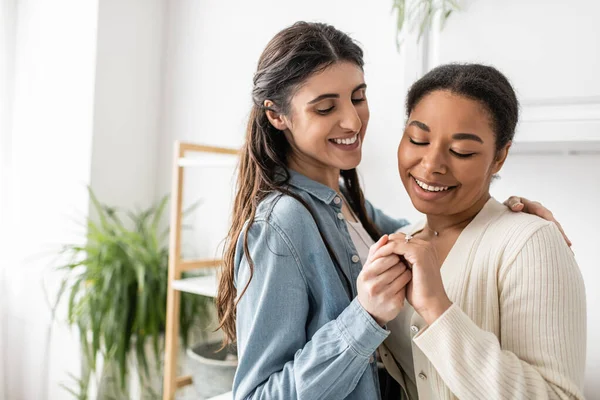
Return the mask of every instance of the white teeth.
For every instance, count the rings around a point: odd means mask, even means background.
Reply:
[[[358,138],[358,133],[351,138],[343,139],[330,139],[334,142],[338,144],[350,145],[355,143]]]
[[[432,192],[444,191],[449,189],[449,187],[441,187],[431,186],[424,183],[413,177],[413,178],[419,186],[425,190]]]

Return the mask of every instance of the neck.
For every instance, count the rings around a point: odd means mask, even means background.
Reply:
[[[304,161],[300,162],[295,157],[290,157],[288,164],[288,168],[300,173],[313,180],[325,185],[339,193],[339,187],[340,169],[335,168],[308,162]]]
[[[437,215],[427,214],[427,227],[434,232],[441,234],[455,230],[462,231],[475,217],[482,209],[490,198],[489,192],[483,196],[467,209],[456,214],[450,215]]]

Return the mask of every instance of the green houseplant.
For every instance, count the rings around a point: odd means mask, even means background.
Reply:
[[[446,20],[451,16],[453,12],[460,10],[459,0],[392,0],[392,12],[396,12],[396,45],[399,50],[402,43],[401,35],[407,25],[410,30],[418,29],[417,43],[421,39],[422,35],[432,26],[435,19],[439,16],[440,29],[443,29]]]
[[[62,298],[68,301],[67,314],[69,324],[76,326],[79,332],[84,363],[84,376],[77,380],[78,390],[66,389],[80,398],[86,398],[81,392],[87,390],[91,372],[95,371],[98,355],[102,355],[105,363],[116,364],[121,391],[126,391],[127,357],[133,354],[136,360],[141,381],[150,374],[149,359],[161,360],[162,346],[161,341],[165,329],[168,262],[167,229],[161,229],[160,225],[168,200],[166,196],[157,204],[147,209],[135,212],[119,210],[100,203],[90,189],[90,196],[93,212],[86,222],[86,240],[83,245],[73,244],[64,246],[60,258],[65,261],[59,268],[65,272],[57,302]],[[186,348],[191,328],[205,322],[209,314],[210,298],[182,293],[180,331],[183,344]],[[146,343],[151,343],[152,351],[148,354]],[[158,368],[161,362],[153,362]]]

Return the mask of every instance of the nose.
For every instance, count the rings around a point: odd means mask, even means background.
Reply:
[[[343,129],[354,133],[359,132],[362,127],[362,122],[359,115],[355,105],[350,102],[348,105],[346,105],[342,111],[340,125]]]
[[[430,175],[439,174],[446,174],[447,171],[446,155],[441,147],[430,144],[426,149],[421,159],[421,165],[426,173]]]

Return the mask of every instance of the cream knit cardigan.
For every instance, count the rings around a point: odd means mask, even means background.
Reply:
[[[525,213],[514,213],[492,198],[461,234],[441,268],[444,285],[453,306],[430,326],[407,304],[405,315],[387,324],[392,333],[380,350],[386,369],[404,386],[404,378],[392,356],[398,349],[395,333],[400,329],[408,330],[407,337],[413,336],[412,349],[417,387],[420,399],[561,399],[582,398],[586,347],[586,308],[584,283],[573,254],[554,224]],[[424,221],[401,230],[414,233],[423,229]]]

